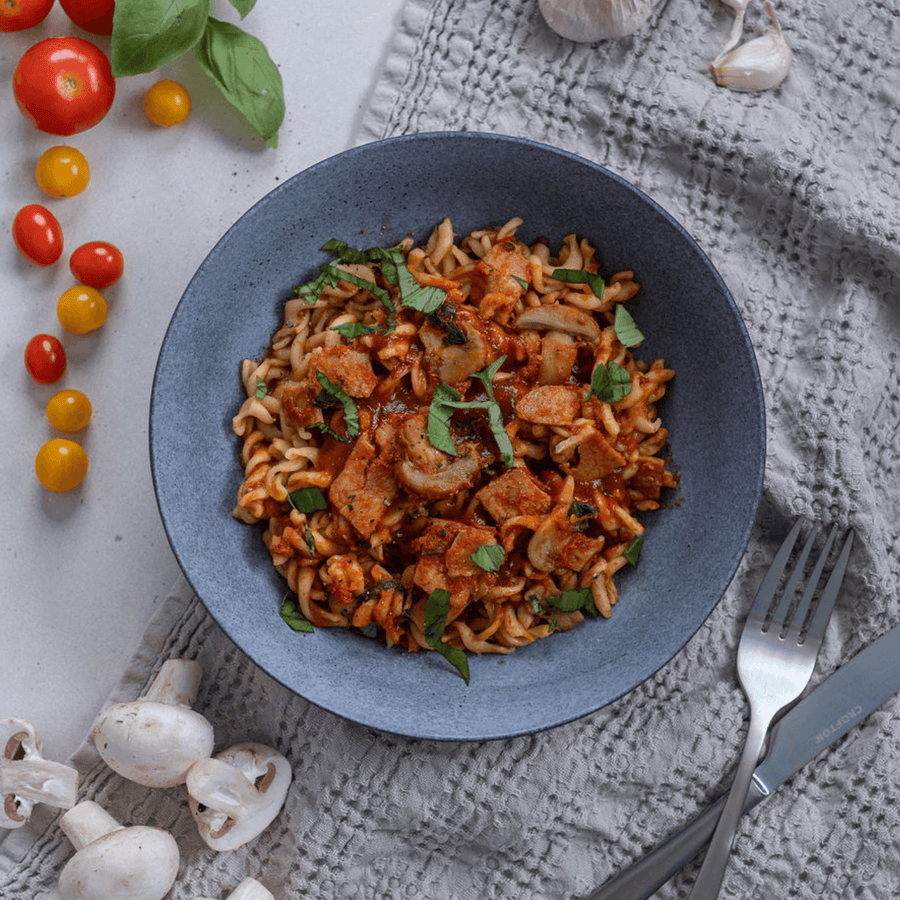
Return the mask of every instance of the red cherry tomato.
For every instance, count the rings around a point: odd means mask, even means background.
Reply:
[[[0,32],[13,32],[30,28],[44,21],[53,5],[54,0],[0,0]]]
[[[98,35],[111,35],[113,26],[114,0],[60,0],[60,4],[64,11],[74,23],[85,30]]]
[[[66,364],[66,354],[63,346],[57,338],[48,334],[38,334],[31,339],[26,346],[25,353],[25,365],[28,372],[35,381],[42,384],[52,384],[59,380],[65,372]]]
[[[101,121],[110,109],[115,95],[115,82],[109,61],[103,51],[88,41],[74,36],[43,39],[28,49],[19,60],[13,76],[14,94],[21,112],[39,130],[56,135],[71,135],[93,127]]]
[[[73,252],[70,258],[70,269],[77,280],[82,284],[102,291],[121,277],[124,265],[123,255],[119,249],[110,243],[99,241],[93,241],[82,245]]]
[[[30,204],[19,210],[14,219],[12,231],[15,242],[24,256],[37,265],[48,266],[57,262],[63,251],[63,233],[58,221],[50,211],[40,204]]]

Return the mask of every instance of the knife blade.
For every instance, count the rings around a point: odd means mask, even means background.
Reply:
[[[744,814],[770,795],[794,773],[861,722],[900,688],[900,624],[857,654],[823,681],[778,721],[773,730],[766,756],[754,771],[751,789],[743,810]],[[693,858],[710,839],[727,798],[727,792],[688,825],[667,839],[664,843],[589,895],[585,900],[645,900]]]

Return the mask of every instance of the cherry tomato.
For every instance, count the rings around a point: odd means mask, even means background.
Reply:
[[[42,22],[47,16],[53,5],[54,0],[0,0],[0,32],[13,32],[30,28]]]
[[[54,197],[70,197],[79,194],[86,188],[90,178],[89,164],[83,154],[75,148],[65,145],[59,145],[50,148],[41,155],[36,167],[36,179],[40,188],[47,194]]]
[[[92,406],[88,397],[80,391],[71,389],[56,392],[49,400],[46,407],[46,412],[48,419],[53,427],[62,432],[71,433],[84,429],[89,423],[92,413]]]
[[[150,121],[161,126],[170,126],[183,122],[190,112],[191,102],[188,91],[178,82],[168,79],[164,79],[157,82],[150,87],[145,95],[144,102],[144,113]]]
[[[105,300],[101,293],[92,287],[82,285],[78,285],[63,292],[59,299],[57,306],[57,313],[60,323],[65,330],[73,334],[82,335],[100,328],[107,318],[108,308]]]
[[[38,479],[45,488],[55,492],[67,492],[77,487],[85,478],[88,468],[88,460],[84,449],[77,443],[68,439],[54,438],[43,445],[36,456],[35,469]]]
[[[74,23],[85,30],[97,35],[111,35],[113,26],[114,0],[60,0],[60,4],[64,11]]]
[[[115,81],[108,58],[98,47],[86,40],[73,36],[43,39],[28,49],[19,60],[13,76],[15,98],[22,113],[39,130],[53,134],[72,135],[97,125],[111,108],[115,94]]]
[[[123,255],[119,249],[110,243],[99,241],[93,241],[82,245],[73,252],[70,258],[70,268],[73,274],[80,283],[100,290],[107,288],[121,277],[124,265]]]
[[[65,372],[66,366],[66,354],[63,346],[57,338],[51,335],[42,333],[34,336],[28,343],[25,350],[25,365],[28,372],[35,381],[42,384],[51,384],[57,382]]]
[[[25,257],[37,265],[48,266],[58,261],[63,251],[63,233],[58,221],[48,209],[38,204],[31,204],[21,208],[14,218],[12,232],[16,244]]]

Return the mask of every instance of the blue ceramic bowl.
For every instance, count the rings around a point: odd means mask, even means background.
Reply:
[[[219,241],[192,279],[173,316],[157,362],[150,413],[150,454],[159,508],[172,548],[192,587],[230,638],[274,679],[326,710],[367,726],[420,739],[491,740],[546,729],[593,712],[637,687],[675,655],[703,623],[724,593],[747,546],[761,496],[765,455],[764,402],[755,358],[743,321],[722,279],[686,231],[653,201],[610,171],[565,152],[529,141],[480,133],[439,133],[399,137],[349,150],[303,171],[259,201]],[[393,244],[409,234],[421,241],[448,214],[458,233],[523,217],[518,236],[526,241],[545,235],[554,249],[572,231],[596,245],[603,275],[631,268],[643,289],[629,306],[646,338],[637,355],[646,360],[662,356],[677,373],[659,410],[670,433],[671,457],[682,478],[667,507],[644,517],[648,528],[638,569],[619,576],[620,599],[611,619],[594,619],[506,656],[473,657],[469,687],[438,654],[390,649],[345,630],[320,628],[313,634],[294,633],[278,615],[287,586],[273,568],[258,527],[241,524],[230,516],[242,474],[231,420],[243,398],[239,372],[242,358],[259,358],[281,320],[283,303],[331,257],[319,248],[333,236],[359,247]]]

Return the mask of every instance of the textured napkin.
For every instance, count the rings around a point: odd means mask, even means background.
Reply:
[[[73,759],[83,775],[82,795],[99,801],[122,823],[151,823],[172,830],[182,850],[182,871],[171,898],[222,897],[245,875],[257,877],[279,898],[417,898],[467,900],[582,897],[657,844],[727,788],[740,753],[748,711],[733,665],[741,624],[779,538],[795,515],[835,521],[858,531],[850,570],[812,681],[816,682],[900,620],[897,437],[900,420],[898,267],[900,74],[895,64],[898,15],[889,3],[781,0],[777,10],[795,61],[787,80],[776,90],[747,94],[716,87],[705,68],[727,39],[733,14],[714,0],[668,0],[636,37],[584,46],[561,39],[546,27],[534,0],[410,0],[358,134],[359,142],[421,131],[480,130],[533,138],[601,163],[654,197],[696,238],[732,290],[757,353],[766,395],[768,443],[765,495],[750,547],[722,603],[683,651],[644,685],[595,715],[541,734],[491,743],[430,743],[381,734],[337,718],[284,691],[233,647],[184,584],[178,585],[152,624],[111,702],[142,694],[164,657],[197,657],[206,672],[197,705],[228,743],[257,738],[289,756],[296,774],[284,811],[261,838],[237,851],[216,855],[198,839],[182,790],[155,791],[128,784],[103,765],[88,739]],[[899,895],[900,702],[894,697],[744,818],[721,896],[733,898],[885,898]],[[45,811],[0,844],[0,898],[48,899],[71,847]],[[686,897],[695,868],[689,868],[657,893],[660,898]],[[746,38],[769,26],[756,0],[747,14]]]

